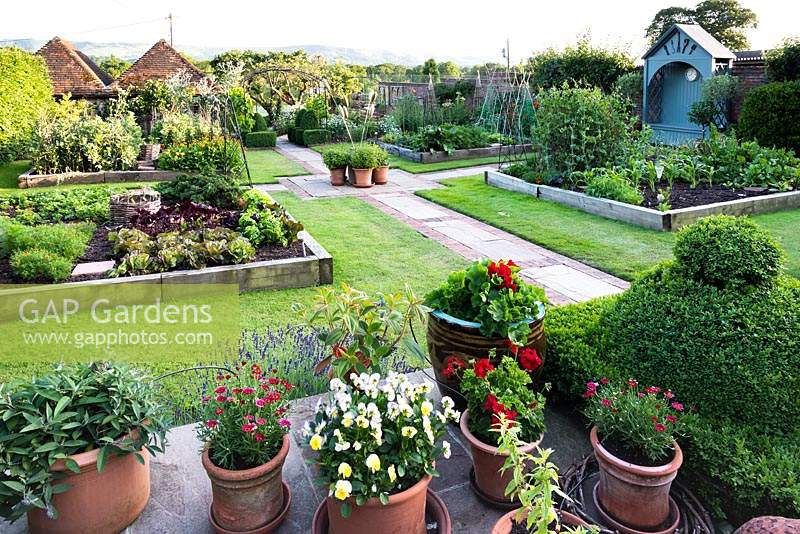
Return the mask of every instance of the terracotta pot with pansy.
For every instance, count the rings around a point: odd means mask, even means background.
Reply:
[[[209,512],[209,521],[216,533],[247,532],[268,533],[277,528],[286,516],[291,500],[291,492],[282,479],[282,469],[290,447],[288,432],[291,426],[287,417],[287,393],[293,388],[289,382],[273,373],[264,373],[258,365],[241,362],[235,374],[219,375],[212,395],[203,398],[204,421],[198,424],[197,435],[205,445],[202,455],[202,462],[212,485],[212,502]]]
[[[501,419],[519,426],[519,453],[531,454],[543,440],[545,399],[541,393],[535,393],[528,387],[532,379],[513,357],[504,356],[496,368],[488,359],[479,360],[464,371],[461,387],[469,408],[462,414],[460,425],[461,431],[470,445],[474,473],[472,477],[473,487],[479,497],[490,504],[504,507],[514,501],[506,496],[506,489],[514,474],[509,470],[501,471],[509,455],[498,449],[500,435],[498,431]]]

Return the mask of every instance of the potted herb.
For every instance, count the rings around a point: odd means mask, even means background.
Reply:
[[[54,534],[82,532],[120,532],[137,518],[147,504],[150,493],[149,456],[163,451],[167,426],[164,409],[155,399],[151,381],[135,369],[119,364],[97,362],[55,368],[51,374],[33,380],[0,385],[0,457],[5,462],[0,475],[0,515],[14,522],[26,513],[30,532]]]
[[[331,184],[335,186],[340,186],[345,185],[345,179],[346,169],[350,162],[350,153],[349,149],[340,147],[334,147],[326,150],[323,154],[323,162],[330,171],[330,176]]]
[[[539,446],[545,429],[544,420],[545,398],[539,393],[535,393],[529,389],[530,375],[520,367],[514,358],[506,355],[495,369],[488,358],[476,361],[473,366],[465,371],[461,384],[461,390],[467,401],[468,408],[461,417],[460,426],[462,433],[470,445],[473,462],[475,485],[482,497],[491,502],[507,504],[505,490],[511,480],[511,472],[499,474],[508,454],[499,451],[497,426],[501,418],[514,423],[519,427],[516,432],[520,440],[520,453],[528,453]]]
[[[554,495],[566,500],[570,499],[559,487],[557,466],[548,460],[553,449],[539,450],[538,456],[520,446],[522,427],[513,421],[502,416],[494,430],[499,436],[499,450],[508,456],[503,468],[504,475],[508,470],[509,482],[506,489],[506,494],[519,500],[521,507],[508,513],[499,519],[492,529],[492,534],[553,534],[557,533],[582,534],[589,532],[597,532],[597,527],[591,527],[581,519],[567,512],[556,509]]]
[[[664,525],[671,525],[667,531],[672,532],[677,526],[680,517],[669,496],[671,485],[682,463],[683,454],[675,438],[684,435],[688,420],[692,417],[670,391],[654,386],[642,388],[632,378],[622,385],[614,384],[605,378],[597,382],[588,382],[584,396],[589,401],[585,413],[594,426],[591,430],[590,439],[600,470],[600,477],[594,492],[595,501],[603,518],[613,526],[619,524],[628,529],[647,531],[663,530]]]
[[[445,283],[425,296],[424,304],[433,310],[429,316],[427,332],[428,354],[442,393],[459,391],[459,374],[452,371],[466,360],[487,358],[493,349],[498,354],[513,354],[520,360],[520,364],[535,380],[540,373],[545,356],[546,343],[543,325],[546,299],[542,290],[523,281],[519,275],[519,268],[512,260],[481,260],[462,270],[451,273]],[[493,364],[499,364],[499,357],[494,357]]]
[[[291,498],[289,488],[282,480],[282,468],[289,450],[289,436],[290,423],[287,417],[287,396],[293,387],[289,382],[273,373],[264,374],[258,364],[249,365],[244,361],[235,370],[237,374],[218,375],[215,388],[211,394],[203,399],[203,420],[197,425],[197,435],[204,444],[202,462],[212,485],[212,502],[209,520],[217,531],[251,531],[262,529],[266,532],[278,526],[286,516]]]
[[[376,165],[374,152],[369,144],[359,144],[354,149],[351,156],[350,164],[354,174],[354,184],[356,187],[365,188],[372,187],[372,177],[373,169]]]
[[[447,421],[458,422],[459,416],[450,397],[442,397],[441,409],[437,409],[427,395],[431,390],[430,383],[412,384],[406,375],[391,372],[384,379],[378,374],[352,374],[352,387],[338,379],[331,380],[329,398],[319,404],[313,420],[307,422],[303,432],[312,450],[317,452],[320,480],[330,491],[315,515],[312,533],[325,532],[323,523],[327,520],[330,534],[373,533],[379,525],[386,532],[426,533],[425,518],[428,486],[433,476],[439,476],[433,465],[438,456],[450,457],[450,446],[447,441],[437,442],[444,435]],[[446,516],[446,509],[437,512]]]
[[[423,360],[424,356],[420,347],[408,336],[413,321],[421,322],[427,310],[409,287],[404,293],[390,294],[378,293],[374,298],[361,291],[343,284],[342,289],[328,288],[320,289],[309,307],[296,302],[292,307],[295,314],[300,317],[302,322],[316,331],[319,338],[330,350],[329,356],[321,361],[316,368],[318,372],[329,366],[329,378],[347,379],[353,371],[359,373],[369,371],[384,374],[388,371],[389,358],[400,344]]]
[[[373,181],[376,185],[383,185],[388,183],[389,163],[389,155],[387,151],[379,146],[373,145],[374,156],[375,160],[374,162],[375,166],[372,177]]]

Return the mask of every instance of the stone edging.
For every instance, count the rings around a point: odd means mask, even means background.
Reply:
[[[544,185],[538,185],[495,171],[485,171],[485,182],[493,186],[530,195],[545,200],[549,200],[607,218],[661,231],[672,231],[691,224],[704,217],[717,214],[740,215],[750,215],[800,207],[800,191],[795,191],[745,198],[700,206],[662,211],[633,205],[607,199],[592,197],[582,193]]]
[[[430,163],[454,160],[471,159],[492,156],[499,156],[501,149],[505,148],[512,149],[516,151],[530,148],[530,144],[509,146],[496,145],[482,148],[456,150],[449,154],[443,151],[433,152],[417,152],[407,148],[396,145],[385,143],[381,141],[376,141],[378,145],[385,149],[390,153],[413,161],[424,163]]]
[[[162,292],[167,292],[170,284],[238,284],[240,292],[270,289],[282,289],[306,287],[333,283],[333,258],[307,231],[301,231],[298,235],[303,241],[310,255],[303,257],[261,261],[243,264],[209,267],[201,269],[176,271],[144,275],[43,285],[33,287],[29,286],[0,291],[0,294],[26,293],[62,289],[78,289],[87,287],[133,283],[157,284],[162,286]]]
[[[46,187],[61,185],[135,182],[150,181],[170,181],[175,179],[178,173],[174,171],[158,170],[103,171],[93,172],[72,172],[40,175],[33,173],[33,168],[18,177],[18,185],[19,189]]]

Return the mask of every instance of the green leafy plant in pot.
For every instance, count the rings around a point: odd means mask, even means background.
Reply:
[[[384,185],[388,183],[389,163],[389,155],[387,151],[376,145],[374,147],[375,167],[373,171],[373,182],[377,185]]]
[[[155,389],[147,376],[126,365],[102,362],[56,367],[51,373],[28,382],[0,383],[0,454],[5,466],[0,473],[0,516],[14,521],[26,514],[31,533],[120,532],[135,520],[147,504],[150,492],[149,456],[163,451],[167,426],[164,407],[155,400]]]
[[[376,160],[374,152],[370,144],[359,144],[353,150],[350,162],[351,167],[354,173],[354,184],[356,187],[365,188],[372,187],[372,176],[373,170],[376,165]]]
[[[345,180],[346,170],[350,162],[350,149],[341,147],[334,147],[326,150],[323,154],[323,162],[330,171],[331,184],[335,186],[340,186],[345,185]]]

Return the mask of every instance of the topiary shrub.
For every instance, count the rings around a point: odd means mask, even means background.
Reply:
[[[250,148],[261,148],[276,147],[277,135],[274,131],[257,131],[246,134],[245,141],[246,146]]]
[[[685,275],[699,282],[722,288],[734,288],[750,284],[755,285],[771,281],[780,273],[783,265],[784,255],[780,247],[767,232],[747,218],[718,215],[704,218],[696,223],[680,230],[677,236],[674,252],[678,266]]]
[[[296,111],[295,120],[295,127],[301,130],[314,129],[318,129],[320,124],[318,118],[314,112],[306,109],[300,109]]]
[[[310,146],[322,144],[326,143],[330,141],[330,131],[323,129],[308,129],[303,131],[302,144],[306,146]]]
[[[264,116],[259,113],[254,113],[254,119],[253,132],[258,132],[267,131],[269,127],[268,126],[267,120]]]
[[[739,133],[744,139],[755,140],[763,146],[769,146],[792,149],[795,153],[800,154],[800,80],[787,82],[774,82],[752,89],[746,94],[739,117]]]
[[[41,57],[13,47],[0,48],[0,164],[22,157],[30,151],[32,145],[34,126],[40,114],[53,104],[52,89],[45,63]]]

